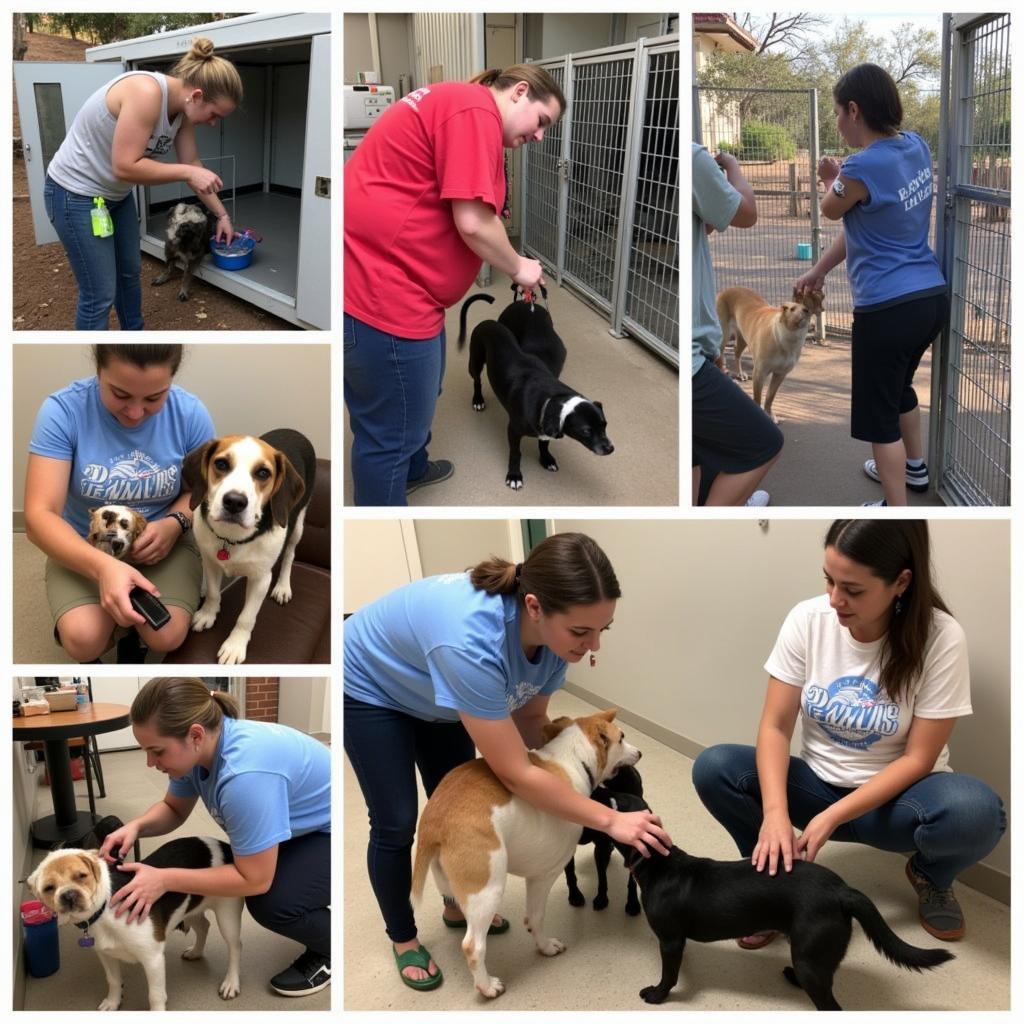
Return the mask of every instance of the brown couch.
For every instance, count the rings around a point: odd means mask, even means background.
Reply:
[[[293,596],[290,602],[282,606],[268,596],[260,609],[248,648],[245,664],[328,664],[330,660],[331,612],[330,600],[331,554],[330,517],[331,462],[318,458],[314,493],[307,508],[303,535],[297,548],[291,576]],[[226,580],[220,613],[212,629],[199,633],[190,632],[183,645],[165,657],[164,664],[217,664],[217,651],[232,629],[243,606],[246,580]]]

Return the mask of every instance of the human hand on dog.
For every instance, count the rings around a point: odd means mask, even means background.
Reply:
[[[111,896],[110,903],[116,917],[120,918],[123,914],[128,913],[127,924],[136,921],[141,922],[146,920],[152,907],[163,894],[168,891],[163,882],[164,871],[140,862],[124,863],[119,870],[135,874],[133,880]]]
[[[801,295],[808,291],[824,291],[825,275],[816,270],[816,268],[813,268],[795,281],[793,288],[794,294]]]
[[[813,862],[817,854],[827,841],[835,830],[838,824],[832,820],[827,811],[817,815],[809,822],[796,842],[796,850],[807,862]]]
[[[524,289],[536,289],[540,286],[546,286],[546,280],[543,275],[543,268],[539,261],[525,257],[520,257],[518,270],[512,280]]]
[[[133,544],[131,555],[133,561],[139,564],[152,565],[162,561],[170,552],[182,534],[181,528],[177,521],[169,517],[148,522],[142,533]]]
[[[105,560],[97,579],[101,607],[120,625],[124,627],[146,623],[146,619],[132,608],[129,595],[132,589],[137,586],[157,597],[161,597],[158,588],[154,585],[134,567],[109,556]]]
[[[794,829],[787,815],[775,817],[766,816],[763,820],[758,839],[752,854],[752,863],[760,873],[767,863],[769,875],[775,876],[781,858],[785,872],[791,872],[796,850]]]
[[[667,856],[672,845],[672,840],[662,827],[660,817],[646,810],[631,812],[617,812],[606,832],[615,841],[633,846],[646,858],[650,856],[650,849]]]
[[[98,852],[99,856],[111,864],[115,864],[130,851],[139,836],[139,828],[130,822],[107,835],[100,847]]]

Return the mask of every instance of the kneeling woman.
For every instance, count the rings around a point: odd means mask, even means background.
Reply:
[[[183,824],[200,798],[227,836],[233,852],[233,863],[201,869],[158,869],[139,863],[125,863],[121,869],[134,872],[136,877],[111,898],[119,916],[128,911],[128,920],[144,920],[154,904],[167,890],[213,896],[243,896],[253,918],[266,929],[303,944],[305,950],[292,965],[270,979],[271,988],[283,996],[301,996],[320,991],[330,983],[330,752],[325,746],[297,730],[278,725],[237,719],[238,706],[228,694],[208,691],[198,678],[157,678],[144,685],[133,702],[130,714],[134,735],[147,754],[147,765],[170,776],[168,791],[160,802],[107,837],[99,852],[109,860],[128,852],[138,837],[169,834]]]
[[[693,782],[704,804],[759,870],[791,869],[794,856],[812,861],[829,838],[899,853],[913,851],[904,870],[918,896],[920,923],[933,937],[956,940],[965,934],[963,914],[952,890],[954,878],[992,851],[1006,827],[1001,800],[984,782],[951,770],[947,742],[959,717],[972,714],[965,635],[935,589],[931,576],[927,522],[908,520],[841,520],[833,522],[825,541],[824,570],[827,594],[802,602],[789,613],[765,667],[771,675],[755,747],[727,744],[707,748],[693,764]],[[790,757],[790,743],[798,715],[803,726],[800,757]],[[762,933],[737,940],[745,948],[760,948],[777,933]]]

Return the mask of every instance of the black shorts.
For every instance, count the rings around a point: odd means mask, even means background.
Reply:
[[[765,464],[777,455],[783,445],[783,435],[767,414],[725,373],[712,363],[705,361],[704,365],[692,378],[692,465],[702,467],[702,478],[709,479],[720,472],[733,473],[748,472]]]
[[[899,420],[901,414],[912,411],[919,403],[911,382],[921,359],[940,331],[947,315],[947,299],[945,293],[915,299],[879,310],[854,313],[852,332],[851,436],[858,440],[877,443],[891,443],[901,439]]]

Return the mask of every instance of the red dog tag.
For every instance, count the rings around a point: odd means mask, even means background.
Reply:
[[[222,547],[222,548],[218,550],[216,556],[218,560],[224,561],[228,560],[230,556],[228,551],[226,547]]]

